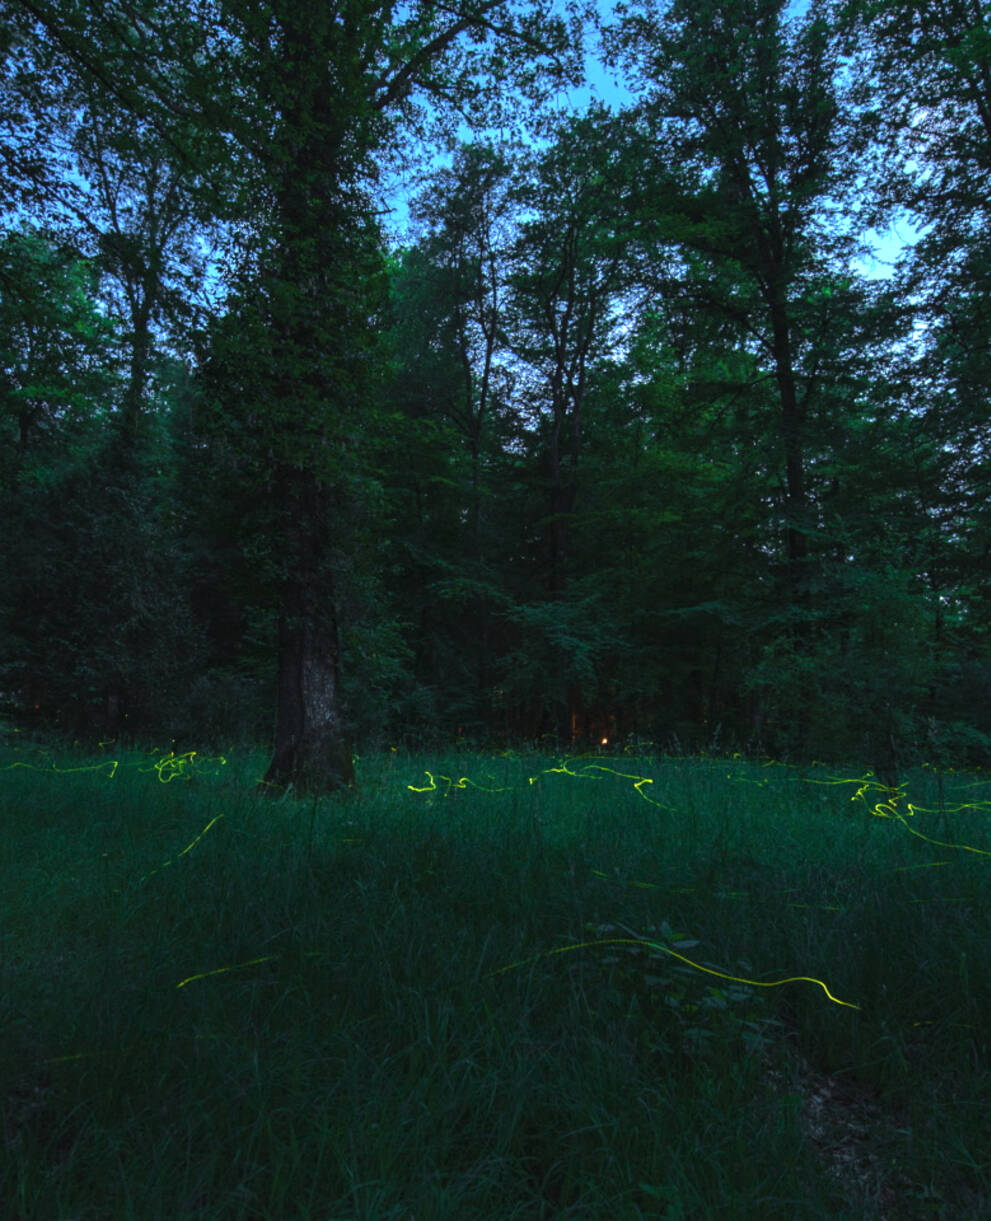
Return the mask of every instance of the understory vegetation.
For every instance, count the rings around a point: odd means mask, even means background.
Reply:
[[[3,899],[0,993],[1,1198],[9,1221],[399,1221],[682,1218],[974,1218],[991,1212],[989,1077],[988,775],[918,768],[888,790],[868,773],[712,756],[476,754],[417,756],[393,750],[357,759],[359,786],[349,795],[271,803],[255,791],[266,756],[208,757],[175,751],[55,754],[24,742],[0,754],[0,893]]]

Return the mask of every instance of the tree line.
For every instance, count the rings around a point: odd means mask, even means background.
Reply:
[[[988,432],[991,152],[991,13],[976,0],[813,0],[800,11],[776,0],[638,0],[604,19],[598,9],[486,0],[449,5],[249,0],[83,3],[7,0],[0,44],[0,436],[0,685],[13,719],[85,739],[121,735],[271,743],[270,788],[322,791],[350,783],[356,743],[644,744],[862,762],[891,784],[908,763],[981,764],[990,744]],[[589,45],[629,88],[628,105],[562,108],[560,88],[578,83]],[[871,243],[897,221],[919,233],[884,276],[871,273]],[[398,237],[383,221],[386,183],[407,192],[411,225]]]

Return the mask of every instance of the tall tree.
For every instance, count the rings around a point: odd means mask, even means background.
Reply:
[[[443,700],[444,716],[468,732],[482,730],[491,709],[493,649],[505,592],[499,545],[501,445],[513,380],[502,347],[507,292],[508,248],[513,238],[510,149],[480,142],[459,147],[450,166],[436,171],[409,207],[418,239],[413,247],[398,253],[391,276],[391,328],[395,370],[390,396],[402,425],[394,430],[396,476],[389,480],[397,508],[409,526],[397,536],[408,577],[399,595],[415,658],[415,673],[422,696],[442,672],[449,687]],[[451,699],[450,685],[457,674],[461,696]]]
[[[842,157],[845,121],[837,100],[839,47],[825,3],[814,0],[801,20],[786,20],[784,0],[703,0],[702,4],[676,1],[662,11],[649,0],[620,22],[608,39],[613,57],[631,67],[646,92],[637,117],[655,151],[636,193],[641,214],[659,238],[693,251],[713,265],[713,290],[706,303],[745,326],[770,363],[777,389],[781,451],[785,485],[784,529],[790,586],[797,597],[809,549],[811,526],[808,482],[807,423],[817,386],[814,345],[800,326],[802,290],[815,274],[852,250],[829,223],[829,209],[841,204],[853,188]]]
[[[520,176],[516,195],[524,219],[514,252],[507,340],[519,367],[546,498],[541,520],[545,538],[544,577],[547,605],[523,618],[555,644],[553,692],[545,692],[553,707],[554,731],[561,742],[570,741],[579,703],[573,652],[585,653],[579,624],[592,622],[591,608],[568,607],[571,527],[580,488],[579,474],[591,373],[595,364],[608,358],[636,314],[635,264],[636,234],[620,201],[625,165],[616,122],[603,107],[560,123],[548,148],[536,154]]]
[[[910,412],[913,482],[917,508],[918,571],[925,577],[931,604],[929,639],[941,665],[926,706],[948,734],[991,704],[991,668],[986,661],[991,628],[989,549],[991,481],[991,408],[988,400],[991,360],[987,321],[991,300],[991,21],[986,4],[964,0],[928,0],[912,5],[899,0],[849,0],[843,7],[860,106],[873,117],[873,157],[866,163],[876,204],[867,220],[883,230],[894,217],[906,217],[916,229],[916,239],[899,260],[894,281],[899,297],[911,307],[915,329],[898,362]],[[984,711],[979,720],[986,734],[991,718]]]
[[[839,38],[828,3],[815,0],[801,17],[788,18],[783,0],[706,0],[660,7],[649,0],[631,10],[606,37],[613,60],[627,64],[644,93],[630,120],[643,143],[643,169],[630,185],[630,203],[657,242],[677,253],[692,270],[691,291],[696,307],[715,313],[737,329],[742,349],[751,351],[775,389],[776,451],[769,474],[781,490],[767,504],[782,529],[777,600],[783,602],[797,654],[808,648],[818,612],[812,601],[821,550],[822,442],[829,429],[829,392],[837,365],[830,357],[849,326],[848,313],[835,309],[837,278],[849,277],[858,241],[835,217],[855,201],[858,186],[845,155],[854,143],[857,115],[842,97]],[[684,292],[677,261],[663,291]],[[807,724],[808,699],[793,709],[792,717]]]
[[[265,296],[259,336],[266,366],[262,376],[279,551],[280,621],[278,703],[275,752],[265,783],[321,791],[353,780],[339,693],[339,650],[332,557],[333,498],[344,490],[349,434],[369,425],[362,413],[371,397],[377,250],[367,186],[373,153],[389,138],[396,111],[407,107],[416,86],[439,92],[442,78],[468,110],[477,102],[479,64],[458,46],[465,36],[476,39],[500,32],[510,50],[525,41],[530,52],[563,46],[562,31],[533,12],[512,14],[505,4],[462,5],[444,16],[427,6],[395,25],[390,6],[365,1],[349,5],[345,12],[303,10],[281,1],[236,12],[236,39],[246,49],[256,114],[269,115],[273,133],[262,157],[268,218],[259,284]]]
[[[369,395],[378,279],[377,240],[369,191],[376,153],[399,147],[403,124],[415,120],[418,96],[452,105],[476,120],[493,110],[489,80],[542,89],[541,72],[573,70],[576,54],[563,21],[551,17],[550,6],[465,0],[449,8],[417,3],[399,14],[388,0],[346,0],[338,5],[301,6],[293,0],[215,0],[166,6],[52,4],[46,0],[22,0],[20,6],[74,62],[160,130],[181,158],[207,161],[204,178],[244,184],[227,207],[249,234],[236,318],[226,328],[211,367],[228,371],[229,385],[245,388],[247,417],[239,431],[271,504],[268,556],[281,597],[275,753],[265,781],[276,788],[326,790],[353,780],[340,699],[332,551],[346,549],[347,539],[334,537],[335,499],[347,493],[349,434],[363,426],[362,408]],[[508,115],[508,90],[494,104]],[[219,208],[221,191],[209,195]]]
[[[425,234],[416,254],[420,269],[407,279],[408,288],[415,288],[418,311],[416,319],[406,304],[406,328],[416,325],[430,331],[419,344],[414,340],[413,351],[433,350],[449,363],[450,388],[438,405],[464,437],[470,459],[469,526],[476,557],[480,558],[483,500],[481,483],[484,439],[499,392],[505,389],[507,370],[499,358],[507,294],[506,276],[512,204],[509,195],[511,151],[479,143],[460,146],[450,169],[441,169],[411,206],[411,213]]]
[[[187,179],[192,171],[177,168],[178,150],[130,104],[127,65],[128,41],[145,45],[141,9],[132,8],[130,25],[109,30],[102,43],[80,43],[86,9],[68,5],[55,21],[45,5],[39,13],[18,4],[14,24],[17,33],[7,65],[7,94],[20,104],[20,124],[37,135],[32,162],[14,157],[9,162],[20,169],[20,197],[66,251],[75,249],[101,298],[101,311],[118,324],[104,356],[115,386],[99,406],[99,430],[91,428],[88,473],[61,464],[51,479],[52,502],[46,510],[64,534],[64,511],[73,504],[77,526],[75,574],[50,567],[49,601],[67,603],[66,611],[84,631],[67,633],[76,643],[74,660],[62,658],[57,705],[67,710],[62,720],[75,733],[113,734],[124,726],[125,708],[131,708],[129,725],[140,732],[142,715],[165,712],[164,687],[184,686],[180,658],[194,656],[175,538],[176,515],[164,505],[171,469],[169,446],[159,427],[164,346],[187,329],[204,263],[194,249],[206,236]],[[16,129],[3,141],[6,153],[16,152],[20,134]],[[135,648],[129,643],[143,631],[154,647]],[[175,669],[174,682],[162,680],[169,664]],[[52,639],[67,638],[50,620]],[[68,333],[61,342],[71,351],[74,342]],[[195,213],[201,232],[191,232]],[[122,360],[127,377],[117,380]]]

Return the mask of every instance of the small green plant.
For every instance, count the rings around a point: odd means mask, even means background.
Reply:
[[[588,923],[585,929],[607,942],[623,934],[632,936],[639,944],[610,944],[600,960],[602,968],[608,967],[610,987],[637,1000],[638,1010],[648,1022],[663,1014],[665,1028],[677,1027],[683,1047],[697,1054],[713,1044],[739,1039],[745,1050],[756,1053],[766,1050],[778,1036],[783,1024],[768,1012],[768,1001],[751,986],[738,982],[709,983],[695,970],[670,957],[669,949],[684,954],[694,950],[700,942],[674,930],[666,920],[659,925],[646,925],[639,934],[621,924]],[[739,964],[741,971],[749,973],[753,968],[747,961]]]

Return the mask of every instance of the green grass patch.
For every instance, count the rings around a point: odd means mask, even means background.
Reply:
[[[465,756],[418,758],[395,752],[359,759],[359,791],[318,801],[268,800],[254,791],[265,757],[207,758],[162,751],[88,757],[25,749],[0,751],[0,1105],[0,1198],[9,1221],[464,1221],[743,1218],[969,1218],[991,1214],[989,1083],[991,783],[983,776],[913,771],[895,794],[856,774],[716,758]]]

